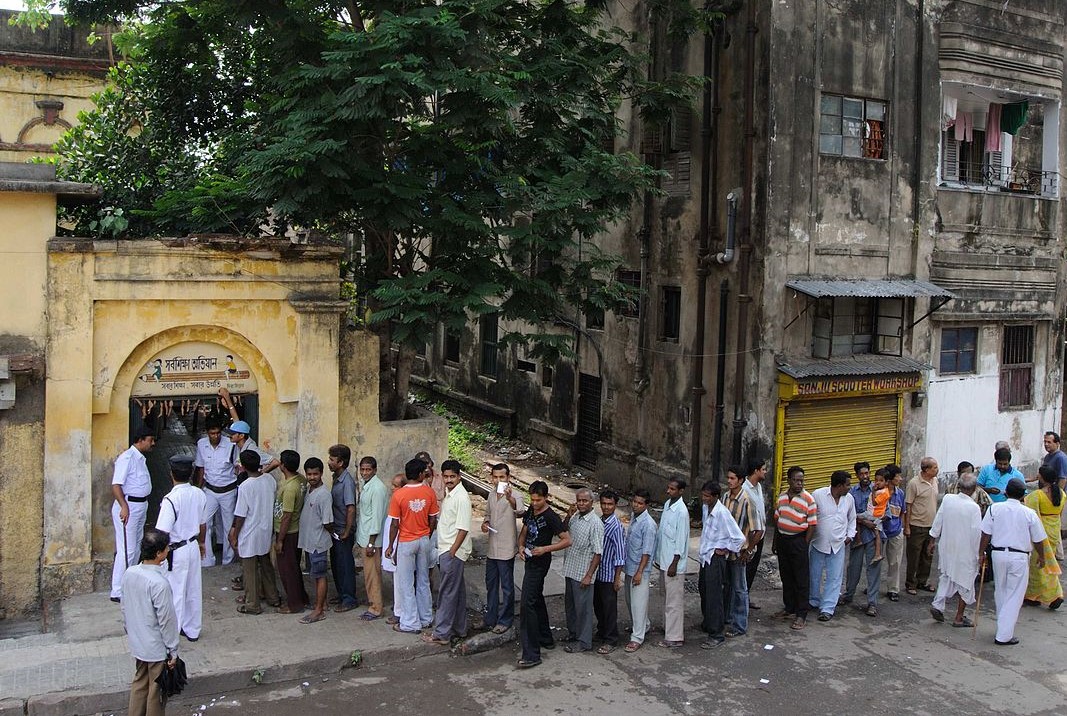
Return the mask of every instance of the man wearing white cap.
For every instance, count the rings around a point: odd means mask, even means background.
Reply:
[[[206,520],[206,494],[189,483],[193,470],[193,458],[186,455],[174,455],[169,460],[173,488],[163,499],[155,527],[170,534],[170,545],[166,575],[171,588],[175,613],[180,633],[193,643],[199,639],[202,625],[202,585],[200,561],[205,552]]]
[[[225,432],[229,435],[231,441],[237,445],[235,467],[239,480],[244,472],[239,459],[240,453],[250,449],[260,456],[261,473],[266,474],[280,466],[280,461],[272,455],[261,449],[251,437],[251,428],[248,422],[242,420],[227,389],[221,387],[219,394],[223,404],[228,410],[234,422],[230,426]]]
[[[133,444],[115,459],[111,489],[115,500],[111,509],[115,535],[116,556],[113,568],[110,597],[112,602],[120,602],[122,594],[122,578],[127,568],[137,563],[147,515],[147,501],[152,489],[151,479],[147,466],[145,455],[153,449],[155,444],[154,430],[143,426],[135,434]]]

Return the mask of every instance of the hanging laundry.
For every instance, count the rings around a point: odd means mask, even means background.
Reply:
[[[961,111],[957,113],[956,120],[954,127],[954,138],[960,142],[969,142],[973,141],[973,119],[971,113]]]
[[[997,152],[1001,150],[1001,133],[1000,129],[1002,104],[996,103],[990,103],[987,113],[985,150],[989,152]]]
[[[1000,121],[1000,130],[1014,136],[1026,122],[1028,111],[1028,101],[1019,102],[1003,105]]]
[[[955,123],[958,107],[958,99],[954,97],[946,96],[943,99],[942,123],[946,128],[951,126]]]

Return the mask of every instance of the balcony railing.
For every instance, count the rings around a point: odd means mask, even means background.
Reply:
[[[942,185],[959,186],[1016,194],[1035,196],[1054,197],[1058,196],[1058,172],[1016,166],[1008,168],[989,164],[984,162],[959,162],[959,179],[942,179]]]

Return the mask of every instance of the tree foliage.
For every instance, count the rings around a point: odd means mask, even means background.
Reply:
[[[513,330],[503,341],[532,339],[547,357],[569,350],[572,333],[559,330],[560,323],[575,325],[575,311],[610,308],[627,296],[611,277],[614,259],[599,252],[593,238],[627,215],[635,199],[656,184],[658,174],[632,153],[614,151],[619,108],[627,105],[653,120],[688,99],[694,87],[685,77],[649,82],[642,43],[616,26],[602,3],[558,0],[409,0],[402,2],[315,2],[311,0],[190,0],[160,3],[131,0],[65,0],[68,16],[81,22],[130,22],[121,48],[130,59],[112,72],[112,85],[61,144],[61,176],[102,185],[106,206],[124,209],[130,235],[220,231],[252,232],[268,216],[333,237],[353,236],[365,249],[352,267],[357,284],[370,299],[373,328],[383,336],[383,375],[390,340],[403,346],[383,413],[396,414],[406,391],[413,346],[431,339],[438,324],[457,330],[479,313],[497,312]],[[694,27],[702,17],[680,1],[675,30]],[[93,216],[74,216],[83,232]]]

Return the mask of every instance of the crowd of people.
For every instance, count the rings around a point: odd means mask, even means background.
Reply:
[[[173,488],[164,498],[154,527],[145,528],[146,500],[151,488],[145,457],[155,442],[151,430],[138,431],[131,447],[116,459],[112,484],[117,549],[110,598],[122,604],[136,669],[130,713],[162,713],[154,680],[177,656],[179,635],[196,642],[202,632],[202,567],[214,566],[213,525],[222,526],[221,564],[240,562],[241,574],[232,579],[240,613],[256,616],[269,606],[308,625],[357,607],[356,560],[361,560],[366,607],[359,620],[385,620],[397,632],[419,635],[428,644],[446,646],[469,634],[464,567],[472,552],[473,509],[456,460],[446,460],[438,473],[428,453],[420,452],[386,486],[373,455],[360,458],[357,478],[351,474],[352,451],[345,444],[329,447],[326,462],[285,449],[277,458],[259,448],[223,390],[232,423],[209,422],[194,454],[169,459]],[[768,466],[760,460],[726,470],[725,486],[710,480],[700,486],[699,595],[705,650],[747,633],[750,610],[761,609],[748,596],[766,544],[777,557],[782,584],[782,608],[773,616],[802,631],[811,612],[824,623],[857,598],[861,575],[866,577],[862,612],[876,618],[881,594],[893,601],[923,591],[934,593],[929,613],[942,623],[949,600],[957,598],[952,626],[973,626],[966,609],[975,603],[988,563],[992,565],[997,617],[996,644],[1015,644],[1014,626],[1023,604],[1056,610],[1062,604],[1060,519],[1067,462],[1056,433],[1045,434],[1046,457],[1029,489],[1005,445],[997,445],[993,462],[978,471],[966,461],[958,466],[956,480],[941,499],[936,459],[923,458],[918,475],[903,485],[903,470],[894,464],[872,471],[866,461],[830,475],[830,485],[808,492],[802,466],[787,469],[785,491],[769,504],[762,488]],[[649,512],[652,495],[641,488],[631,497],[628,527],[618,517],[619,494],[581,489],[563,516],[550,507],[548,484],[536,480],[525,495],[513,485],[507,464],[491,467],[492,483],[480,529],[486,536],[486,629],[501,635],[515,626],[515,559],[525,562],[519,616],[520,668],[532,668],[556,645],[543,592],[554,552],[563,551],[567,653],[641,650],[650,631],[649,596],[654,570],[664,595],[662,648],[684,645],[685,580],[691,524],[684,480],[669,480],[658,525]],[[621,639],[618,593],[622,591],[632,627],[628,639]],[[382,570],[393,572],[392,610],[387,615],[382,593]],[[939,581],[929,583],[935,546],[939,557]],[[331,577],[337,595],[327,603]],[[326,468],[332,477],[329,488],[322,482]]]

